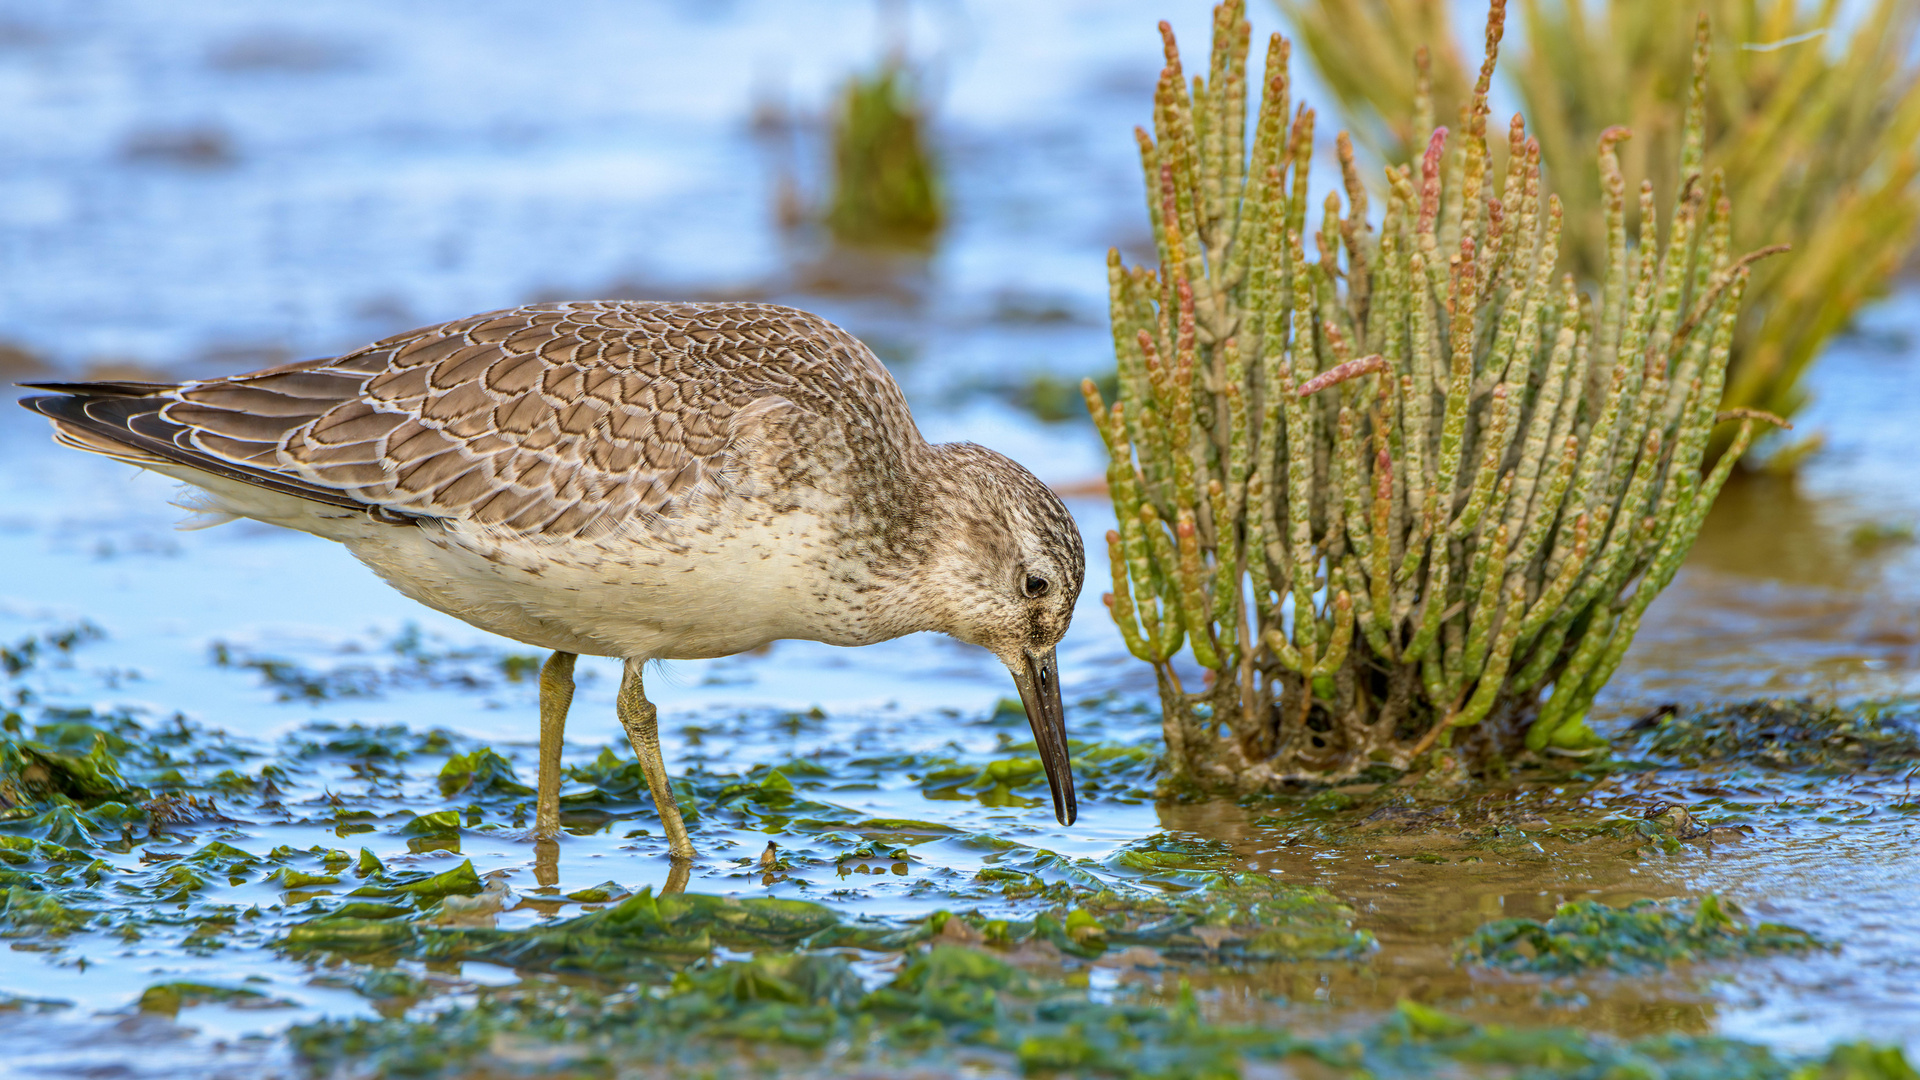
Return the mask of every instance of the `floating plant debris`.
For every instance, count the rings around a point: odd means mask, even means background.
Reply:
[[[216,666],[257,672],[263,684],[274,689],[280,700],[316,702],[356,698],[371,698],[396,689],[443,688],[463,690],[487,689],[504,682],[522,682],[539,669],[539,658],[487,647],[455,647],[433,638],[410,623],[398,635],[374,648],[343,651],[326,666],[309,666],[223,641],[214,641],[208,653]]]
[[[1465,963],[1557,976],[1596,967],[1629,972],[1663,968],[1675,963],[1784,952],[1805,952],[1832,947],[1804,930],[1773,923],[1745,923],[1738,918],[1738,909],[1711,894],[1694,903],[1642,900],[1621,909],[1587,899],[1564,904],[1550,920],[1505,919],[1486,924],[1456,947],[1456,955]]]
[[[1321,1037],[1299,1037],[1278,1026],[1208,1022],[1193,991],[1182,986],[1170,1003],[1104,1002],[1061,980],[1039,977],[981,950],[941,943],[918,952],[889,980],[869,992],[841,957],[785,954],[724,962],[677,979],[658,994],[611,993],[583,986],[530,983],[478,992],[474,1001],[419,1019],[333,1021],[293,1028],[291,1040],[299,1056],[321,1075],[438,1077],[511,1074],[531,1058],[566,1075],[723,1075],[787,1071],[816,1075],[948,1075],[958,1061],[974,1076],[1065,1075],[1132,1078],[1240,1076],[1249,1062],[1285,1063],[1287,1074],[1403,1080],[1437,1075],[1548,1078],[1634,1077],[1730,1080],[1910,1080],[1915,1074],[1897,1051],[1851,1043],[1810,1061],[1790,1059],[1734,1039],[1667,1035],[1625,1041],[1568,1027],[1524,1029],[1479,1024],[1406,1000],[1386,1019],[1361,1031]]]
[[[1686,710],[1658,710],[1634,726],[1636,752],[1693,765],[1721,762],[1745,762],[1781,768],[1850,770],[1904,768],[1920,762],[1920,715],[1907,703],[1867,703],[1847,708],[1801,699],[1773,699]]]
[[[142,993],[137,1004],[140,1011],[175,1015],[185,1006],[219,1002],[252,1009],[293,1007],[291,1002],[271,998],[257,990],[244,987],[232,987],[186,982],[171,982],[150,986]]]

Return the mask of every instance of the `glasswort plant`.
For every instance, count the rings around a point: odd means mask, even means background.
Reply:
[[[1385,216],[1376,230],[1350,139],[1337,140],[1346,197],[1327,195],[1317,231],[1307,229],[1314,111],[1290,104],[1287,40],[1272,37],[1249,151],[1244,127],[1249,36],[1242,0],[1217,7],[1208,73],[1188,83],[1169,27],[1151,134],[1138,132],[1160,268],[1128,267],[1108,256],[1119,399],[1109,405],[1090,381],[1082,389],[1111,455],[1108,481],[1120,528],[1107,536],[1114,575],[1109,607],[1132,653],[1155,667],[1175,781],[1242,790],[1356,775],[1377,763],[1400,769],[1470,733],[1477,753],[1593,747],[1586,710],[1620,663],[1650,601],[1670,582],[1762,412],[1718,413],[1732,336],[1753,256],[1734,257],[1726,181],[1703,168],[1706,26],[1697,37],[1686,131],[1663,244],[1652,184],[1638,190],[1639,232],[1630,244],[1617,127],[1598,141],[1609,255],[1603,289],[1591,298],[1557,270],[1564,211],[1542,185],[1539,144],[1514,117],[1504,178],[1490,176],[1487,94],[1503,26],[1503,3],[1489,13],[1485,54],[1461,136],[1434,127],[1420,162],[1386,168]],[[1706,474],[1702,459],[1717,422],[1739,420],[1730,451]],[[1201,687],[1185,686],[1171,661],[1185,646],[1206,674]]]

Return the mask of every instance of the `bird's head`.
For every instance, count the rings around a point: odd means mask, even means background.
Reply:
[[[1052,791],[1056,816],[1062,824],[1072,824],[1077,815],[1055,649],[1068,628],[1084,579],[1085,557],[1079,529],[1059,497],[1020,465],[999,454],[971,444],[950,444],[933,448],[940,458],[933,483],[940,489],[938,525],[929,531],[925,570],[933,590],[934,628],[993,652],[1008,668],[1019,690]]]

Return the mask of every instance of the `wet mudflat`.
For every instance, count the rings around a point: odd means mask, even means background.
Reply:
[[[97,630],[85,624],[10,644],[1,923],[13,956],[3,1028],[27,1067],[50,1075],[126,1059],[151,1039],[174,1044],[177,1059],[138,1057],[139,1072],[297,1070],[449,1075],[771,1066],[839,1071],[902,1068],[1202,1075],[1250,1057],[1329,1074],[1423,1075],[1438,1066],[1647,1067],[1679,1075],[1781,1075],[1849,1029],[1882,1039],[1915,1023],[1911,897],[1920,744],[1909,712],[1784,703],[1650,713],[1625,727],[1609,760],[1517,763],[1506,779],[1466,788],[1399,777],[1250,803],[1154,798],[1154,719],[1124,692],[1078,701],[1074,759],[1095,828],[1065,832],[1040,824],[1045,781],[1016,706],[934,716],[719,709],[681,721],[678,791],[703,848],[686,894],[670,892],[662,838],[636,762],[613,748],[576,748],[568,774],[557,884],[535,884],[527,745],[493,744],[451,728],[307,719],[268,739],[227,735],[181,715],[98,705]],[[407,633],[313,665],[216,644],[202,676],[275,696],[289,712],[367,708],[389,695],[436,693],[447,705],[530,704],[526,657]]]
[[[1914,713],[1901,703],[1920,683],[1920,497],[1909,483],[1920,296],[1893,296],[1823,362],[1801,427],[1828,440],[1797,478],[1734,487],[1605,700],[1611,758],[1513,763],[1509,777],[1465,789],[1395,778],[1249,803],[1159,795],[1152,690],[1099,608],[1102,543],[1062,658],[1084,811],[1072,830],[1053,825],[1027,728],[992,657],[930,637],[854,651],[783,642],[760,655],[671,666],[650,683],[701,858],[675,898],[657,821],[613,717],[614,667],[586,659],[569,729],[565,829],[554,887],[538,885],[530,825],[536,656],[410,605],[329,544],[242,523],[180,534],[172,483],[55,449],[27,413],[0,409],[0,739],[1,1034],[21,1075],[632,1074],[705,1069],[871,1075],[1106,1071],[1209,1076],[1247,1057],[1246,1075],[1465,1074],[1780,1076],[1862,1038],[1920,1050]],[[1129,125],[1144,120],[1162,14],[1196,41],[1203,10],[980,7],[939,57],[954,231],[927,261],[835,256],[770,227],[770,153],[746,122],[763,72],[783,64],[791,103],[815,102],[867,49],[802,5],[666,12],[639,28],[611,5],[525,37],[494,33],[508,9],[405,15],[372,5],[303,15],[122,3],[89,18],[10,8],[0,48],[23,134],[5,172],[3,333],[43,375],[138,370],[182,376],[340,350],[409,326],[546,296],[756,296],[817,309],[872,342],[902,379],[928,437],[987,442],[1065,486],[1097,476],[1101,450],[1058,389],[1110,365],[1101,253],[1142,236]],[[1091,538],[1110,524],[1101,499],[1071,502]]]

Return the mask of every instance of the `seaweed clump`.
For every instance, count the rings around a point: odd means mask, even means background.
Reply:
[[[430,961],[483,960],[527,970],[662,982],[722,947],[736,949],[860,949],[898,951],[935,938],[1009,948],[1049,945],[1073,956],[1095,957],[1114,947],[1144,946],[1171,958],[1239,962],[1363,958],[1376,948],[1372,934],[1353,928],[1354,911],[1321,889],[1288,885],[1261,874],[1212,874],[1173,894],[1107,883],[1025,893],[1055,902],[1028,919],[991,918],[975,912],[938,912],[925,919],[899,923],[869,920],[849,921],[827,906],[794,899],[638,892],[606,909],[525,929],[441,926],[442,909],[432,905],[447,895],[482,891],[469,863],[434,878],[361,887],[352,896],[383,896],[387,903],[353,902],[290,927],[278,945],[293,952],[380,953]]]
[[[741,1050],[818,1053],[869,1063],[905,1061],[970,1049],[994,1052],[1030,1070],[1071,1068],[1101,1075],[1226,1075],[1242,1057],[1282,1055],[1304,1045],[1284,1031],[1207,1024],[1189,993],[1172,1005],[1096,1003],[1053,963],[1037,971],[1019,962],[1048,957],[1096,958],[1111,948],[1146,947],[1168,958],[1236,962],[1361,958],[1374,947],[1371,935],[1352,929],[1353,912],[1322,891],[1289,886],[1260,875],[1212,875],[1205,886],[1167,897],[1124,887],[1071,889],[1071,900],[1022,921],[944,912],[905,924],[846,919],[828,907],[799,900],[640,892],[602,910],[526,929],[443,927],[430,907],[424,915],[396,906],[380,919],[334,912],[290,928],[279,947],[388,961],[402,957],[434,962],[479,960],[576,980],[567,986],[532,979],[507,989],[481,989],[476,1003],[417,1021],[339,1021],[294,1030],[293,1046],[318,1070],[349,1060],[368,1062],[377,1075],[415,1075],[486,1067],[499,1054],[539,1043],[543,1054],[579,1054],[582,1068],[646,1061],[687,1065],[729,1059]],[[845,951],[904,954],[894,978],[870,990],[850,969]],[[752,959],[721,960],[720,948],[754,952]]]
[[[1314,111],[1291,107],[1287,41],[1273,36],[1247,151],[1248,28],[1240,0],[1218,6],[1207,74],[1188,81],[1169,28],[1152,134],[1138,132],[1159,267],[1126,267],[1110,252],[1109,277],[1119,393],[1112,406],[1090,381],[1082,389],[1110,453],[1108,480],[1120,528],[1107,535],[1114,576],[1109,605],[1130,651],[1156,669],[1173,780],[1240,792],[1357,776],[1377,764],[1405,770],[1461,737],[1480,755],[1604,747],[1585,722],[1591,702],[1618,667],[1650,602],[1668,585],[1763,413],[1718,413],[1733,330],[1754,257],[1734,254],[1726,180],[1704,163],[1707,35],[1697,35],[1678,172],[1662,222],[1653,184],[1640,185],[1638,236],[1628,242],[1629,193],[1618,155],[1626,130],[1610,129],[1598,144],[1608,262],[1597,299],[1557,272],[1564,212],[1543,182],[1540,145],[1517,115],[1508,130],[1504,180],[1493,169],[1487,96],[1504,26],[1504,3],[1491,5],[1484,60],[1459,133],[1433,127],[1420,160],[1385,168],[1386,208],[1377,231],[1350,140],[1338,139],[1345,198],[1329,193],[1316,231],[1308,228]],[[1729,453],[1703,473],[1709,436],[1724,421],[1740,421]],[[1209,677],[1190,693],[1171,662],[1185,647]]]
[[[471,1075],[535,1052],[549,1069],[563,1063],[580,1075],[605,1075],[633,1067],[666,1074],[699,1073],[729,1062],[753,1062],[760,1070],[810,1061],[876,1067],[939,1064],[942,1075],[955,1066],[955,1051],[1028,1072],[1068,1069],[1076,1074],[1111,1076],[1230,1076],[1242,1057],[1279,1057],[1307,1045],[1281,1030],[1207,1024],[1189,992],[1172,1007],[1104,1005],[1057,981],[1037,977],[988,952],[941,942],[911,955],[891,979],[868,993],[841,956],[775,954],[721,963],[686,973],[656,994],[636,994],[588,986],[482,989],[474,1005],[453,1008],[423,1020],[344,1020],[297,1027],[289,1035],[296,1053],[318,1073],[350,1063],[375,1076]]]
[[[609,978],[660,977],[711,953],[717,947],[789,947],[840,926],[840,919],[829,908],[803,901],[763,898],[740,899],[698,894],[654,895],[648,888],[607,909],[519,931],[438,926],[406,906],[353,905],[292,926],[278,944],[295,952],[318,950],[349,954],[374,950],[432,960],[487,960],[529,970],[591,974]],[[411,884],[422,906],[448,892],[479,893],[481,885],[468,862],[460,870],[472,881],[446,886],[429,880]],[[855,935],[849,938],[868,945],[885,935]],[[389,887],[384,894],[392,897],[410,886]]]
[[[343,650],[339,660],[318,667],[256,652],[235,644],[216,640],[208,652],[215,667],[258,672],[263,685],[273,690],[280,701],[318,702],[359,698],[377,698],[392,690],[443,688],[473,691],[492,688],[501,681],[520,682],[539,665],[538,658],[481,647],[454,647],[409,623],[393,638],[370,651],[355,647]]]
[[[1784,1058],[1759,1045],[1710,1036],[1661,1036],[1625,1041],[1571,1027],[1530,1029],[1482,1025],[1407,1000],[1372,1028],[1320,1037],[1300,1037],[1277,1025],[1213,1022],[1185,982],[1166,999],[1097,1000],[1081,987],[1030,973],[987,952],[940,942],[912,955],[891,980],[867,993],[841,957],[762,955],[691,972],[657,994],[637,994],[585,985],[526,984],[477,990],[474,1001],[415,1018],[333,1020],[295,1027],[288,1036],[297,1055],[317,1074],[425,1077],[518,1074],[536,1060],[543,1076],[824,1074],[853,1070],[859,1075],[1054,1074],[1127,1078],[1228,1077],[1254,1062],[1278,1062],[1301,1074],[1400,1080],[1432,1076],[1625,1077],[1712,1077],[1720,1080],[1913,1080],[1915,1074],[1898,1049],[1849,1043],[1811,1060]]]
[[[1634,724],[1636,752],[1693,766],[1733,761],[1763,764],[1779,768],[1841,770],[1903,767],[1920,761],[1920,738],[1911,715],[1890,705],[1870,704],[1849,708],[1802,699],[1769,699],[1690,710],[1659,710]]]
[[[173,807],[164,792],[178,776],[170,753],[192,736],[178,719],[170,729],[148,732],[129,713],[36,704],[33,692],[19,681],[43,662],[66,663],[74,647],[103,635],[89,623],[28,638],[0,649],[0,660],[14,704],[0,712],[0,834],[0,853],[0,861],[17,865],[37,856],[83,862],[96,834],[118,835]],[[210,761],[231,758],[231,747],[217,745],[204,751]],[[40,713],[38,723],[26,719],[32,710]]]
[[[1710,894],[1689,907],[1684,901],[1660,902],[1645,899],[1620,909],[1590,899],[1563,904],[1546,923],[1521,917],[1486,923],[1456,946],[1456,958],[1468,964],[1550,975],[1567,975],[1599,967],[1628,973],[1664,969],[1673,963],[1832,948],[1805,930],[1774,923],[1742,923],[1738,908]]]

